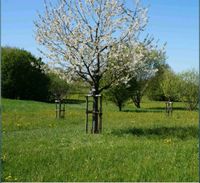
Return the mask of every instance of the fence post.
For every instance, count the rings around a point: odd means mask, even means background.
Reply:
[[[168,116],[171,115],[172,115],[173,109],[173,102],[169,101],[167,101],[166,103],[165,101],[166,107],[166,112]]]
[[[88,96],[86,96],[86,133],[88,133]]]
[[[57,100],[55,100],[56,106],[56,118],[58,117],[58,113],[57,115],[58,111]]]
[[[102,132],[102,96],[100,96],[100,104],[99,117],[100,121],[99,119],[99,130],[101,134]]]
[[[92,114],[92,119],[91,132],[92,134],[97,133],[101,133],[102,131],[102,96],[100,95],[96,95],[88,94],[86,97],[85,95],[86,99],[86,119],[85,123],[86,129],[86,133],[88,133],[89,123],[88,124],[89,120],[89,114]],[[92,97],[93,99],[93,105],[91,111],[89,108],[89,97]],[[97,117],[98,122],[98,126],[96,128],[95,124],[96,126],[95,121]],[[98,131],[96,132],[95,133],[95,128]],[[95,103],[96,102],[98,103]]]

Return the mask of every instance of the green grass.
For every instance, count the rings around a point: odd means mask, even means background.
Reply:
[[[85,134],[85,103],[67,104],[66,118],[61,120],[55,120],[55,105],[51,104],[29,101],[25,101],[2,99],[2,128],[3,132],[2,155],[1,159],[3,167],[2,181],[24,181],[28,182],[53,181],[155,181],[179,181],[186,182],[198,181],[198,111],[184,111],[182,103],[175,103],[173,115],[169,117],[163,112],[164,102],[153,102],[147,101],[143,102],[141,110],[136,110],[131,103],[128,103],[122,112],[118,112],[118,108],[108,102],[104,102],[103,111],[103,134],[97,135]]]

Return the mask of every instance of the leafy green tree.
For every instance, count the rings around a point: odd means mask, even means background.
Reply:
[[[129,93],[127,89],[125,84],[123,83],[119,84],[115,86],[112,86],[107,92],[106,90],[106,95],[108,99],[114,103],[119,109],[120,112],[122,109],[123,106],[124,108],[125,103],[129,98]]]
[[[37,59],[29,52],[21,49],[8,47],[3,47],[2,49],[1,47],[2,55],[2,64],[1,68],[2,78],[2,97],[16,99],[28,99],[42,101],[47,101],[48,97],[48,90],[49,80],[47,76],[45,75],[44,70],[43,68],[44,64],[41,60],[42,59]]]
[[[164,64],[158,66],[158,70],[155,74],[155,76],[154,76],[148,81],[148,85],[146,90],[145,93],[150,100],[162,101],[167,99],[166,98],[163,91],[161,86],[161,82],[164,78],[164,74],[165,70],[170,70],[170,66],[169,65],[164,63]]]
[[[162,49],[159,50],[151,44],[151,46],[148,45],[151,43],[144,44],[145,42],[138,44],[134,51],[135,52],[141,55],[141,59],[143,60],[143,65],[135,69],[135,72],[132,72],[128,73],[131,79],[126,83],[122,83],[118,85],[110,90],[109,95],[112,96],[112,99],[119,108],[120,109],[128,98],[131,98],[134,104],[137,108],[140,108],[140,104],[147,87],[150,80],[155,74],[158,69],[158,67],[164,64],[165,58],[165,51],[164,53]],[[105,80],[103,81],[107,82],[110,78],[109,75],[105,75],[107,76]],[[124,70],[125,75],[127,75],[127,71],[128,70]]]
[[[50,80],[49,90],[50,94],[50,101],[57,99],[63,99],[67,94],[69,90],[69,85],[66,80],[59,77],[60,76],[54,73],[49,73],[48,76]]]
[[[165,64],[165,53],[160,50],[155,49],[150,49],[141,44],[140,47],[140,51],[141,49],[143,53],[144,67],[140,68],[136,70],[136,74],[128,83],[128,87],[129,95],[131,99],[137,108],[140,108],[140,104],[145,92],[146,91],[149,84],[150,79],[154,76],[158,69],[160,67]],[[142,46],[142,50],[141,48]]]
[[[163,80],[161,82],[161,87],[165,96],[168,99],[166,100],[173,101],[178,101],[179,99],[180,94],[179,96],[179,94],[180,80],[178,76],[171,70],[165,70],[163,74]]]
[[[196,109],[199,101],[199,72],[194,69],[190,70],[188,70],[183,72],[179,74],[180,82],[180,86],[179,90],[180,96],[181,101],[186,102],[187,106],[187,107],[189,110],[193,110]]]
[[[130,86],[129,84],[129,87],[127,88],[129,95],[129,96],[136,107],[139,108],[141,107],[140,104],[145,91],[147,86],[148,80],[140,79],[142,80],[137,80],[137,77],[134,78],[129,81]]]

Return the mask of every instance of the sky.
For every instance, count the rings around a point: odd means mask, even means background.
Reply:
[[[167,59],[166,61],[175,72],[181,72],[192,68],[199,69],[199,4],[199,0],[140,0],[144,6],[149,6],[149,14],[148,12],[149,22],[144,33],[145,34],[150,33],[155,39],[159,39],[159,44],[161,45],[167,42],[166,51]],[[9,46],[21,48],[29,51],[37,57],[41,56],[38,50],[39,46],[36,42],[34,36],[34,25],[33,21],[37,19],[37,11],[42,13],[44,9],[44,0],[1,0],[1,46]],[[127,6],[133,6],[133,0],[126,0]]]

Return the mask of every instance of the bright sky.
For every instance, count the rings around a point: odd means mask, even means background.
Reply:
[[[199,12],[198,8],[199,6],[199,0],[142,0],[143,5],[147,6],[150,5],[149,12],[149,22],[147,26],[146,32],[160,40],[160,45],[167,41],[166,53],[167,51],[167,63],[171,66],[174,71],[179,72],[188,69],[194,68],[199,69]],[[34,26],[33,21],[37,18],[36,11],[43,12],[44,6],[43,0],[2,0],[1,3],[1,46],[13,46],[25,49],[33,53],[37,57],[41,56],[37,50],[38,46],[35,41],[34,34]],[[128,5],[131,6],[132,0],[127,0]]]

